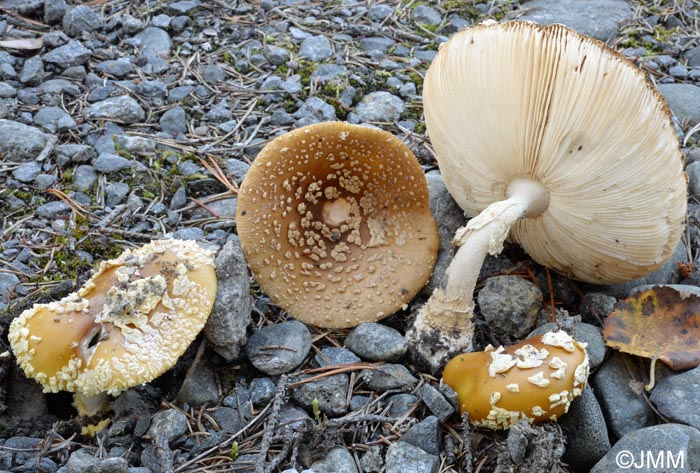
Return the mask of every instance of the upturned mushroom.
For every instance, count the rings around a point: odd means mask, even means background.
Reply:
[[[427,184],[422,170],[409,148],[390,133],[378,129],[338,122],[326,122],[301,128],[277,137],[260,152],[248,172],[238,193],[237,230],[246,259],[257,281],[270,298],[294,317],[312,325],[330,328],[352,327],[366,321],[376,321],[392,314],[406,304],[426,282],[435,263],[439,237],[429,206]]]
[[[57,302],[37,304],[14,319],[10,326],[9,337],[11,348],[25,374],[39,382],[45,392],[69,391],[79,393],[78,406],[91,410],[91,397],[104,392],[114,394],[129,387],[150,381],[174,365],[203,327],[213,306],[216,292],[216,279],[211,252],[202,249],[194,241],[174,240],[157,240],[134,250],[127,250],[114,260],[102,262],[97,271],[78,291]]]
[[[556,420],[568,411],[571,401],[581,395],[589,374],[589,363],[584,344],[576,341],[564,331],[552,331],[525,340],[513,346],[494,348],[490,345],[482,352],[475,352],[458,355],[447,364],[443,373],[443,381],[457,392],[461,412],[468,412],[470,421],[475,425],[496,429],[506,429],[522,420],[527,420],[530,424]]]
[[[472,350],[473,292],[485,255],[499,253],[507,236],[526,250],[533,260],[571,278],[593,283],[610,284],[639,278],[659,268],[672,255],[680,240],[686,213],[686,179],[682,166],[682,156],[667,104],[641,71],[608,46],[561,25],[542,26],[529,22],[516,21],[504,23],[488,22],[460,32],[443,45],[426,74],[423,96],[427,128],[445,184],[455,201],[473,218],[455,235],[454,244],[459,246],[442,285],[422,309],[407,336],[415,342],[415,357],[435,372],[454,353]]]

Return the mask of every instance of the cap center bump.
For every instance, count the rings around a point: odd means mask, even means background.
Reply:
[[[322,213],[322,217],[326,225],[334,227],[337,227],[346,222],[350,215],[352,206],[347,200],[341,197],[332,201],[327,201],[323,204]]]

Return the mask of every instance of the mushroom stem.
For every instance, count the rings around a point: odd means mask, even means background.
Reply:
[[[440,340],[441,349],[435,349],[435,342],[428,352],[418,355],[416,361],[421,362],[427,368],[434,372],[440,368],[448,358],[459,352],[471,351],[473,330],[471,320],[474,310],[473,294],[482,264],[487,254],[496,255],[502,251],[504,242],[510,231],[512,225],[521,218],[533,218],[542,214],[549,204],[549,193],[542,185],[529,179],[520,178],[512,180],[506,190],[507,199],[492,204],[456,232],[453,244],[460,246],[446,271],[446,280],[444,287],[436,289],[418,315],[412,329],[407,335],[408,339],[417,340],[425,338],[426,330],[432,334],[429,338]]]

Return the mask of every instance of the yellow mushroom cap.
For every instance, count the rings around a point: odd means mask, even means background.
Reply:
[[[443,44],[426,74],[423,97],[427,128],[446,186],[457,203],[472,216],[512,196],[514,182],[524,181],[543,196],[541,204],[510,227],[510,236],[538,262],[571,277],[593,283],[615,283],[639,278],[655,270],[671,257],[680,240],[686,214],[686,182],[679,145],[666,102],[641,71],[608,46],[561,25],[542,26],[529,22],[515,21],[503,23],[486,23],[461,31]]]
[[[317,326],[333,328],[351,327],[366,321],[375,321],[390,315],[407,303],[427,281],[435,263],[439,241],[436,225],[429,207],[427,183],[421,168],[409,148],[390,133],[377,129],[337,122],[326,122],[297,129],[273,140],[259,153],[247,174],[238,194],[237,228],[246,260],[263,290],[279,305],[299,320]]]
[[[571,401],[581,395],[587,381],[589,370],[589,361],[583,344],[576,341],[564,331],[555,331],[536,336],[511,346],[494,349],[490,345],[486,351],[461,354],[451,360],[444,369],[442,380],[457,392],[462,412],[468,412],[474,425],[497,429],[506,429],[524,419],[532,424],[557,419],[568,411]]]
[[[174,365],[203,327],[213,306],[216,292],[216,280],[212,253],[201,248],[194,241],[176,240],[156,240],[138,249],[125,251],[118,258],[101,263],[96,273],[76,292],[57,302],[36,305],[13,320],[9,333],[11,348],[26,375],[37,380],[46,392],[69,391],[92,395],[105,391],[111,393],[152,380]]]

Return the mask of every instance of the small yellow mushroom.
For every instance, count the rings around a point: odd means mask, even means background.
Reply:
[[[462,412],[468,412],[473,424],[494,429],[506,429],[524,419],[533,424],[557,419],[568,411],[571,401],[583,392],[589,372],[589,362],[584,343],[577,342],[564,331],[552,331],[523,341],[515,345],[496,349],[489,345],[485,351],[461,354],[451,360],[443,371],[443,381],[457,392]]]

